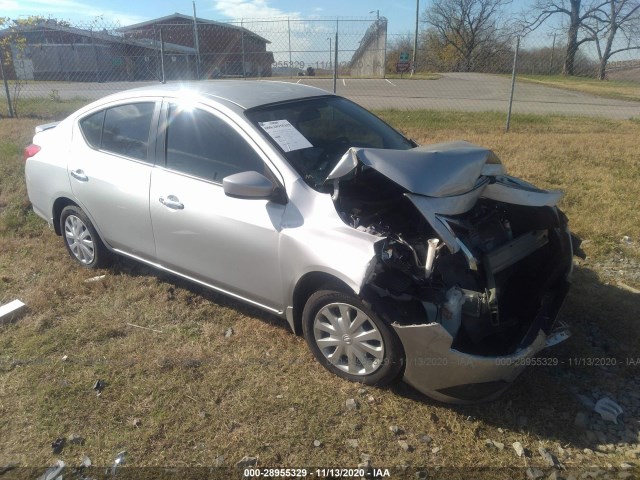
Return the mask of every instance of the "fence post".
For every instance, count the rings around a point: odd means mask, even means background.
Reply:
[[[9,115],[12,119],[14,116],[13,107],[11,101],[9,88],[7,79],[5,75],[3,66],[4,60],[3,52],[0,52],[1,57],[0,60],[0,74],[2,74],[5,91],[7,100]]]
[[[388,25],[388,21],[385,17],[384,30],[384,44],[383,65],[383,79],[387,78],[386,77],[386,71],[387,51]]]
[[[336,32],[335,37],[334,56],[334,60],[333,83],[333,92],[335,95],[336,91],[336,87],[338,74],[338,29],[339,25],[338,23],[338,19],[336,19]]]
[[[93,31],[91,28],[90,33],[90,39],[93,50],[96,68],[95,72],[96,80],[97,83],[100,83],[99,60],[99,56],[96,44],[95,44],[93,35]],[[71,80],[68,70],[67,71],[67,80]]]
[[[202,79],[201,78],[200,73],[200,62],[201,62],[200,58],[199,39],[197,23],[196,8],[195,0],[193,3],[193,11],[194,33],[194,38],[196,53],[196,75],[198,80]]]
[[[551,55],[549,70],[549,75],[551,75],[553,70],[553,66],[555,49],[556,37],[556,33],[554,33],[553,37],[553,41]]]
[[[243,19],[241,19],[241,37],[242,57],[242,73],[243,79],[246,79],[245,60],[245,51],[244,38],[244,34]]]
[[[161,60],[160,64],[161,68],[161,83],[164,84],[166,83],[165,75],[164,60],[164,46],[163,33],[162,28],[159,29],[160,41],[160,54]]]
[[[508,133],[510,128],[510,124],[512,108],[513,99],[515,86],[517,63],[520,41],[520,36],[518,36],[514,56],[512,73],[511,86],[507,118],[506,122],[505,133]]]
[[[292,59],[291,38],[290,17],[287,18],[288,30],[288,38],[289,58],[289,67],[290,77],[292,77]]]
[[[419,0],[416,0],[416,8],[415,27],[414,38],[413,55],[411,69],[411,76],[413,76],[415,72],[416,58],[417,52],[418,38],[419,16]]]

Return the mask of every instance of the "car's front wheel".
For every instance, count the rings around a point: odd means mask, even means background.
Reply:
[[[308,300],[303,311],[303,334],[314,356],[328,370],[345,379],[370,385],[383,386],[396,380],[404,365],[404,352],[400,341],[390,326],[385,323],[371,308],[360,299],[352,294],[328,290],[315,292]]]
[[[64,208],[60,217],[60,227],[66,248],[72,258],[85,268],[96,268],[104,266],[108,263],[109,256],[109,252],[104,245],[91,222],[82,209],[74,205],[71,205]]]

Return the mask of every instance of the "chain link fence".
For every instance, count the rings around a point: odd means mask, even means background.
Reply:
[[[387,19],[383,17],[360,19],[308,19],[294,18],[254,19],[220,22],[177,14],[129,26],[106,25],[96,21],[82,26],[54,20],[14,23],[0,31],[3,87],[0,99],[0,116],[20,115],[62,102],[85,102],[128,88],[162,82],[237,79],[265,79],[289,81],[317,86],[346,96],[370,109],[437,109],[471,111],[491,111],[524,113],[598,115],[613,118],[640,117],[640,95],[633,93],[635,84],[640,90],[640,57],[637,51],[624,52],[608,62],[606,78],[627,82],[630,94],[604,97],[552,88],[565,68],[565,46],[563,33],[531,33],[518,39],[515,35],[497,32],[490,40],[465,51],[442,41],[432,30],[420,30],[413,64],[413,34],[390,33]],[[584,44],[575,55],[573,81],[597,77],[599,68],[598,51],[593,45]],[[517,81],[513,85],[510,77],[515,70]],[[572,88],[571,82],[564,81],[562,87]]]

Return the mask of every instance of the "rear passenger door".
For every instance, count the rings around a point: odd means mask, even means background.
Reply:
[[[152,174],[150,194],[150,206],[158,260],[163,266],[220,289],[276,310],[282,309],[282,286],[279,261],[279,235],[284,206],[264,199],[239,199],[226,196],[221,183],[226,176],[245,171],[258,171],[278,184],[277,173],[267,165],[267,159],[246,133],[227,117],[209,108],[168,103],[161,116],[167,117],[158,140],[158,157],[164,157],[166,163],[157,165]]]
[[[149,260],[155,258],[155,248],[149,210],[149,185],[154,156],[155,139],[161,102],[153,99],[149,101],[141,101],[115,104],[83,116],[74,126],[71,156],[68,162],[68,172],[72,190],[81,207],[87,213],[105,241],[114,248]]]

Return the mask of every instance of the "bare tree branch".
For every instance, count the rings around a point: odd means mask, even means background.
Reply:
[[[596,43],[599,59],[599,63],[597,75],[600,80],[605,80],[607,65],[612,56],[622,52],[640,49],[640,0],[607,0],[594,11],[582,25],[582,29],[591,33]],[[627,46],[622,46],[619,42],[618,33],[622,33],[623,37],[627,39]],[[601,44],[605,45],[601,49]]]
[[[584,35],[583,25],[605,6],[609,3],[610,0],[536,0],[530,9],[525,14],[525,21],[533,31],[553,16],[560,15],[568,17],[568,27],[566,31],[567,38],[563,74],[570,75],[575,75],[575,60],[579,47],[586,42],[595,41],[595,35]]]
[[[466,71],[470,71],[482,55],[490,55],[491,49],[495,50],[496,45],[500,43],[498,39],[505,34],[505,27],[501,24],[502,16],[502,10],[512,0],[434,0],[432,4],[423,14],[423,21],[428,24],[443,46],[454,50],[459,56],[462,63],[461,68]]]

